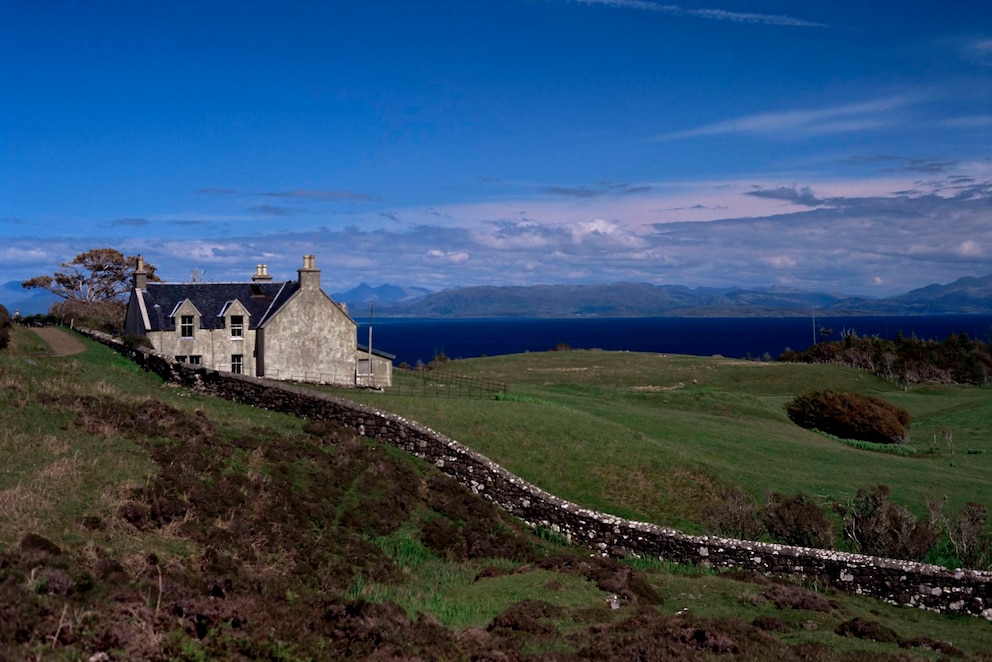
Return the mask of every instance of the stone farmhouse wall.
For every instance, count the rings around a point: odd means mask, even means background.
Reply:
[[[90,335],[128,355],[140,365],[167,380],[211,395],[312,420],[332,421],[356,431],[360,435],[398,447],[430,463],[531,526],[545,528],[604,555],[650,557],[675,562],[754,571],[765,574],[787,575],[827,584],[848,593],[873,597],[894,604],[947,613],[967,614],[992,620],[992,573],[961,569],[953,571],[934,565],[825,550],[706,536],[696,536],[648,523],[633,521],[582,508],[539,489],[464,445],[414,421],[350,401],[295,386],[181,364],[153,352],[125,348],[118,340],[96,331]]]

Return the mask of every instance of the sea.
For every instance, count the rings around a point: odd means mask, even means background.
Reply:
[[[972,338],[992,343],[992,315],[934,315],[930,316],[774,317],[736,318],[660,317],[638,318],[599,318],[595,317],[556,319],[533,318],[453,319],[376,318],[372,320],[372,347],[395,356],[394,364],[406,363],[413,367],[419,361],[426,363],[441,352],[452,359],[547,351],[563,343],[575,349],[595,349],[760,359],[777,356],[787,349],[803,351],[819,339],[838,340],[843,332],[853,330],[860,336],[877,336],[893,340],[899,333],[924,339],[943,340],[950,334],[966,333]],[[358,317],[358,340],[363,345],[368,343],[369,322]]]

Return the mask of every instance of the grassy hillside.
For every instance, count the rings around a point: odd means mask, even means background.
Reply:
[[[744,659],[933,659],[940,653],[977,659],[992,648],[992,632],[983,620],[941,616],[756,577],[707,573],[659,563],[622,564],[536,536],[419,461],[340,430],[197,395],[162,383],[104,347],[86,341],[87,352],[70,358],[51,358],[34,335],[18,327],[13,348],[0,356],[0,563],[0,658],[7,659],[142,659],[358,659],[375,653],[383,658],[704,659],[718,654]],[[623,419],[580,409],[589,387],[616,392],[619,404],[636,414],[640,396],[670,393],[625,387],[618,372],[612,384],[582,377],[593,365],[548,364],[513,392],[527,402],[487,402],[468,412],[502,408],[475,422],[453,402],[449,411],[434,399],[422,405],[439,415],[521,438],[519,416],[532,421],[543,438],[557,436],[544,412],[552,408],[567,439],[586,439],[572,419],[607,427],[602,437],[623,458],[623,439],[642,439]],[[547,376],[575,373],[571,386],[548,387]],[[683,464],[703,476],[709,468],[686,451]],[[767,407],[744,399],[757,413]],[[690,417],[678,424],[690,435]],[[594,483],[562,477],[563,483]]]
[[[987,430],[992,416],[992,390],[965,386],[917,387],[908,391],[863,372],[836,366],[753,362],[727,359],[621,352],[573,351],[536,353],[453,361],[444,366],[445,373],[480,376],[507,382],[511,391],[505,401],[413,397],[384,394],[357,394],[350,396],[413,418],[467,444],[538,485],[562,497],[607,512],[698,531],[699,511],[722,485],[739,484],[757,497],[770,490],[788,493],[804,491],[822,500],[847,501],[861,488],[881,483],[891,486],[893,498],[921,515],[927,497],[945,498],[948,511],[975,499],[992,505],[992,439]],[[862,450],[796,426],[787,417],[783,405],[800,392],[824,388],[874,395],[906,408],[914,416],[910,444],[894,450],[913,451],[912,456]],[[953,449],[945,441],[944,432],[950,433]]]

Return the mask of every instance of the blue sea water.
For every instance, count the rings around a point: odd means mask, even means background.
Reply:
[[[833,329],[829,339],[838,340],[843,329],[853,329],[861,336],[875,335],[892,339],[901,331],[906,337],[914,333],[918,338],[943,340],[951,333],[967,333],[970,337],[988,342],[992,336],[992,315],[939,315],[935,316],[880,316],[815,318],[810,317],[758,318],[687,318],[681,317],[536,319],[532,318],[468,319],[374,319],[373,348],[396,355],[395,363],[429,362],[441,350],[450,358],[467,358],[549,350],[559,343],[566,343],[577,349],[595,349],[684,354],[703,356],[720,355],[731,358],[760,358],[767,353],[774,359],[787,348],[800,351],[812,345],[817,328]],[[368,322],[359,319],[359,341],[364,344],[368,338]]]

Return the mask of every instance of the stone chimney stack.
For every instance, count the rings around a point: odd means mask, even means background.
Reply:
[[[311,254],[303,256],[303,266],[298,271],[300,288],[304,290],[311,289],[320,289],[320,270],[315,267],[315,255]]]
[[[256,268],[256,273],[253,275],[252,280],[254,282],[264,282],[272,280],[272,276],[268,273],[267,269],[267,265],[263,264],[258,264]]]
[[[143,258],[138,254],[136,266],[133,276],[133,284],[135,289],[143,290],[147,290],[148,273],[145,269]]]

